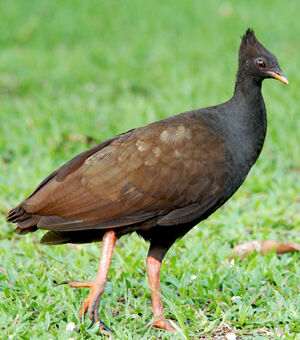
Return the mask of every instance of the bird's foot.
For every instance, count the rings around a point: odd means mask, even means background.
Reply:
[[[99,322],[101,328],[106,330],[112,333],[112,330],[104,324],[104,322],[100,319],[99,312],[99,305],[101,297],[104,291],[105,286],[93,281],[92,282],[74,281],[64,281],[60,283],[54,282],[58,285],[63,284],[67,284],[71,287],[75,288],[79,288],[83,287],[91,289],[90,293],[81,306],[79,314],[80,320],[86,313],[92,321],[88,328],[90,328],[95,324],[93,323]]]
[[[171,320],[169,320],[164,317],[161,317],[159,318],[149,325],[149,327],[153,327],[173,332],[176,331],[176,328],[172,326],[172,325],[176,324]]]

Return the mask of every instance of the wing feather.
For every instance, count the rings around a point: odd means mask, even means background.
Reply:
[[[49,176],[21,206],[32,215],[41,217],[37,225],[41,229],[46,229],[56,231],[73,231],[87,229],[100,229],[123,226],[141,222],[154,217],[159,218],[159,225],[169,225],[181,223],[200,214],[218,199],[222,189],[221,180],[226,172],[224,141],[217,137],[197,120],[193,124],[184,117],[176,116],[135,130],[100,144],[80,155]]]

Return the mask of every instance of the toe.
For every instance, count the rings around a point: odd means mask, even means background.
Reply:
[[[80,311],[79,313],[79,317],[80,319],[84,316],[88,309],[89,305],[89,299],[87,298],[81,305]]]
[[[99,313],[99,306],[98,304],[94,311],[92,313],[91,320],[92,320],[90,325],[89,325],[88,329],[92,327],[93,326],[95,322],[99,322],[100,326],[100,328],[109,332],[112,333],[112,330],[107,326],[106,325],[100,318]]]
[[[89,282],[77,281],[66,281],[63,283],[67,283],[70,287],[79,288],[83,287],[88,288],[93,288],[93,282]]]
[[[153,327],[161,329],[168,331],[172,331],[173,332],[177,330],[171,325],[175,323],[171,321],[164,318],[159,318],[150,325],[150,327]]]

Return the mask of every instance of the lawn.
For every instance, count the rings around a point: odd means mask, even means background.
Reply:
[[[277,57],[284,72],[289,77],[290,87],[271,79],[264,82],[263,91],[268,113],[268,134],[262,154],[243,186],[228,203],[173,246],[164,261],[161,277],[166,314],[182,328],[171,339],[215,338],[219,333],[233,332],[241,339],[300,339],[300,282],[299,253],[278,256],[273,252],[264,257],[256,253],[245,259],[231,262],[227,259],[234,245],[251,240],[271,240],[300,242],[300,143],[299,94],[300,2],[296,0],[285,2],[278,0],[252,1],[141,1],[135,0],[87,1],[5,0],[0,2],[0,274],[0,326],[2,339],[91,339],[100,334],[97,325],[88,330],[89,320],[81,321],[78,316],[79,306],[89,292],[53,285],[53,280],[62,281],[69,279],[84,280],[94,278],[101,250],[100,244],[51,246],[39,245],[42,231],[20,237],[4,219],[8,211],[26,197],[44,177],[66,161],[90,146],[124,131],[187,110],[217,104],[228,99],[233,91],[240,38],[248,26],[253,27],[258,37]],[[170,333],[146,328],[152,318],[150,294],[145,274],[145,262],[148,245],[136,235],[129,235],[118,241],[109,276],[109,281],[101,303],[101,315],[105,323],[112,328],[116,339],[170,339]],[[75,322],[77,332],[65,330],[70,322]]]

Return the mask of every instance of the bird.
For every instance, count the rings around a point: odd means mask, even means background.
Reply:
[[[238,57],[238,68],[233,95],[228,101],[214,106],[184,112],[129,131],[102,142],[81,153],[56,170],[40,183],[30,196],[8,213],[7,220],[17,224],[15,232],[23,235],[38,229],[47,231],[41,239],[41,243],[51,245],[70,243],[79,243],[103,242],[99,266],[95,279],[90,282],[72,280],[61,282],[72,287],[90,287],[90,293],[81,306],[79,316],[83,317],[86,313],[91,320],[91,326],[96,322],[100,322],[100,327],[110,330],[100,318],[99,305],[104,292],[116,240],[124,235],[135,232],[150,243],[146,263],[147,273],[151,295],[154,321],[149,326],[173,332],[176,328],[165,316],[161,295],[160,272],[162,261],[172,244],[221,207],[241,186],[262,150],[266,134],[267,124],[266,108],[261,90],[263,79],[274,78],[288,85],[288,79],[282,72],[276,57],[259,42],[253,30],[249,28],[242,37]]]

